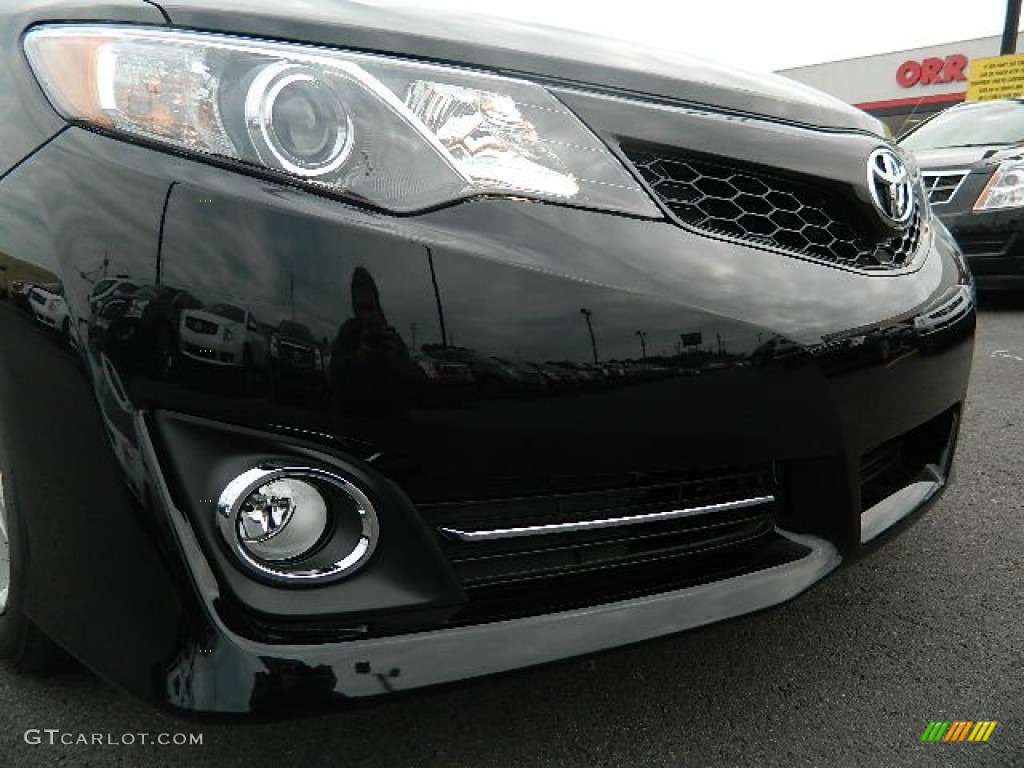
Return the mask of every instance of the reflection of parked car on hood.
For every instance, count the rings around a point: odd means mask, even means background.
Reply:
[[[249,373],[257,369],[266,369],[268,356],[268,342],[251,314],[246,310],[230,304],[219,303],[182,311],[179,330],[181,352],[192,359],[214,365],[241,369]]]
[[[456,361],[439,359],[426,354],[413,358],[421,374],[417,381],[417,399],[421,405],[457,403],[475,393],[476,383],[470,365]]]
[[[519,391],[539,393],[547,390],[547,383],[543,375],[535,368],[529,364],[495,356],[491,359],[499,364],[505,372],[512,376],[513,387]]]
[[[480,392],[486,396],[497,396],[509,393],[528,391],[541,391],[545,386],[542,376],[534,369],[499,358],[486,356],[468,348],[436,345],[424,345],[423,351],[432,357],[441,360],[458,362],[469,366],[476,381]]]
[[[525,364],[540,373],[550,391],[558,393],[575,391],[582,388],[583,380],[570,371],[550,364],[532,363]]]
[[[31,312],[29,297],[30,292],[38,283],[27,280],[14,280],[10,282],[9,292],[9,296],[11,303],[20,309],[26,312]]]
[[[110,298],[102,304],[94,331],[99,334],[101,343],[112,359],[126,366],[144,368],[158,378],[165,379],[173,374],[178,358],[178,322],[183,311],[200,305],[197,299],[187,292],[179,289],[156,285],[143,287],[125,296]]]
[[[307,325],[284,319],[270,337],[269,346],[269,359],[270,373],[276,388],[299,390],[313,394],[325,393],[328,385],[323,351]]]
[[[591,366],[568,362],[563,361],[549,364],[557,369],[568,373],[578,385],[584,388],[595,388],[604,385],[604,378],[600,371]]]
[[[122,296],[133,293],[140,287],[137,282],[121,277],[100,279],[90,291],[89,302],[90,311],[95,314],[109,301],[118,296]]]
[[[29,292],[29,301],[31,309],[36,320],[45,326],[60,333],[67,339],[69,332],[69,316],[67,304],[63,294],[63,287],[61,283],[51,283],[32,287]]]

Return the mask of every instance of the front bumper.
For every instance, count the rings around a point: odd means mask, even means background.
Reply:
[[[1024,213],[1018,209],[992,211],[941,213],[940,217],[960,246],[979,290],[1024,290]]]
[[[182,326],[179,330],[179,347],[181,354],[194,361],[218,367],[232,368],[242,366],[242,361],[241,349],[234,344],[225,343],[219,338],[219,334],[213,335],[196,333]]]
[[[51,509],[77,510],[82,498],[102,498],[103,527],[90,514],[29,521],[30,535],[69,546],[38,547],[37,565],[50,579],[26,600],[32,619],[93,669],[147,699],[181,710],[238,713],[272,709],[296,700],[332,701],[502,671],[688,629],[785,602],[881,542],[936,498],[948,469],[972,354],[974,303],[952,243],[937,231],[911,269],[884,275],[861,274],[691,233],[673,224],[518,201],[476,201],[414,217],[389,217],[71,128],[0,183],[0,206],[54,211],[49,231],[25,239],[14,229],[0,235],[0,250],[37,263],[62,279],[76,315],[89,320],[87,274],[99,253],[136,282],[186,287],[204,302],[224,301],[253,310],[272,327],[289,318],[332,344],[332,402],[270,402],[265,394],[155,377],[131,356],[100,355],[112,347],[102,337],[86,345],[89,381],[52,381],[70,390],[56,399],[82,422],[47,450],[49,474],[67,469],[75,478],[46,498]],[[235,567],[213,528],[212,503],[231,476],[267,458],[282,457],[326,464],[363,480],[380,503],[382,543],[364,572],[324,589],[281,589],[254,582]],[[438,527],[596,516],[604,507],[664,503],[652,490],[669,484],[693,503],[705,493],[729,493],[733,474],[770,484],[774,501],[742,543],[743,567],[689,568],[691,529],[673,530],[672,546],[631,559],[639,543],[601,540],[565,543],[587,568],[573,570],[562,561],[521,591],[521,579],[480,575],[478,558],[439,536]],[[373,272],[389,326],[411,347],[442,342],[533,363],[589,365],[593,357],[657,366],[665,375],[616,379],[566,392],[513,393],[421,408],[394,360],[368,364],[346,355],[352,274],[358,266]],[[104,420],[111,400],[132,417],[120,431],[145,460],[131,497],[113,498],[111,474],[103,424],[88,426],[93,400],[73,386],[96,390]],[[45,390],[25,385],[15,398],[24,413],[50,412]],[[111,640],[97,645],[81,627],[94,625],[99,605]],[[487,552],[529,569],[538,565],[521,552]],[[23,353],[46,371],[48,350],[28,346]],[[682,349],[681,334],[702,342]]]
[[[786,564],[727,579],[635,599],[602,604],[582,609],[483,624],[372,639],[310,645],[266,644],[241,636],[217,617],[216,605],[222,597],[186,517],[173,510],[178,535],[189,560],[205,564],[195,572],[213,625],[201,646],[184,646],[168,673],[166,703],[182,710],[212,712],[245,712],[277,707],[284,701],[321,704],[402,691],[518,669],[673,634],[776,606],[798,596],[834,572],[845,560],[834,544],[821,537],[776,530],[802,554]],[[955,420],[937,464],[928,464],[919,476],[863,511],[861,542],[874,548],[909,524],[934,502],[945,483],[958,429]],[[212,684],[227,669],[234,671],[234,685],[227,687]],[[158,461],[151,443],[145,446],[146,461]],[[166,486],[166,503],[173,508]]]

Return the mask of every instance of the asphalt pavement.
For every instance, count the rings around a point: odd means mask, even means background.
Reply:
[[[910,531],[855,567],[845,570],[785,607],[686,635],[500,677],[382,700],[344,712],[284,723],[233,725],[181,721],[153,710],[82,671],[41,680],[0,669],[0,766],[230,766],[296,768],[566,766],[806,766],[892,768],[903,766],[1024,767],[1024,300],[984,298],[968,405],[961,437],[956,478],[942,500]],[[921,743],[920,736],[931,720],[997,720],[988,743]],[[201,745],[140,744],[143,732],[147,741],[184,734],[203,739]],[[132,733],[135,744],[82,744],[81,740],[124,741]]]

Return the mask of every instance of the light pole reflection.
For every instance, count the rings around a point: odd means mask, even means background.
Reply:
[[[634,333],[639,337],[641,346],[642,358],[645,362],[647,358],[645,338],[647,334],[642,331],[638,330]]]
[[[586,308],[581,308],[580,312],[585,318],[590,338],[594,363],[598,364],[598,355],[595,336],[594,334],[591,317],[592,315],[592,311]]]

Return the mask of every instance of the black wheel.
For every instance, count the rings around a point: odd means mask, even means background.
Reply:
[[[62,670],[70,666],[70,658],[35,626],[23,613],[21,602],[27,574],[25,551],[19,526],[16,500],[12,478],[0,453],[0,657],[19,671],[38,673]]]

